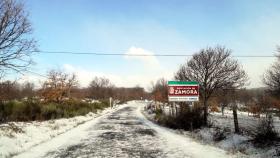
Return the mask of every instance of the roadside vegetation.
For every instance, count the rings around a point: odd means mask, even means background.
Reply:
[[[156,83],[151,86],[151,93],[153,101],[149,105],[145,107],[147,113],[152,120],[164,126],[174,129],[178,129],[187,131],[191,131],[193,137],[200,139],[205,142],[213,143],[224,148],[231,146],[230,150],[246,153],[246,146],[250,150],[248,146],[252,145],[259,149],[263,149],[273,153],[272,155],[280,156],[280,151],[276,150],[279,146],[280,142],[280,100],[279,96],[280,88],[280,75],[279,70],[280,57],[276,61],[268,71],[264,74],[263,81],[266,87],[251,89],[247,89],[244,87],[247,83],[248,79],[246,72],[242,70],[242,66],[235,60],[231,56],[231,51],[223,47],[218,46],[213,48],[209,47],[201,50],[185,63],[181,65],[179,69],[174,76],[174,80],[187,81],[199,81],[200,91],[200,100],[194,104],[180,102],[172,103],[168,102],[168,89],[167,80],[160,78]],[[226,142],[232,143],[233,136],[238,143],[232,145],[220,145]]]
[[[21,84],[17,82],[5,81],[0,84],[0,123],[3,123],[11,121],[23,121],[46,120],[62,118],[67,118],[86,114],[90,112],[96,112],[105,108],[110,107],[110,98],[112,98],[111,106],[124,103],[129,100],[141,99],[141,97],[148,96],[148,93],[144,91],[144,89],[140,87],[130,88],[123,88],[115,87],[106,77],[95,77],[87,88],[79,88],[78,81],[76,78],[75,74],[69,74],[65,73],[60,70],[51,70],[46,74],[47,78],[40,88],[35,88],[34,83],[25,83]]]
[[[97,112],[97,110],[101,110],[107,107],[109,107],[109,105],[108,101],[89,103],[80,101],[78,100],[73,99],[62,102],[63,103],[47,102],[48,103],[41,102],[37,100],[17,101],[12,101],[4,102],[0,103],[0,114],[1,122],[18,121],[27,121],[42,120],[46,120],[64,118],[74,117],[76,116],[89,114],[87,113],[92,112]]]

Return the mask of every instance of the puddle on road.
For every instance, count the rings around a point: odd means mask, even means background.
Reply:
[[[114,126],[110,125],[104,125],[100,124],[102,125],[98,126],[98,130],[115,130],[116,128]]]
[[[111,140],[115,139],[116,140],[125,140],[126,138],[125,134],[118,132],[105,132],[98,136],[99,137],[100,137],[104,139]]]
[[[140,129],[136,129],[135,132],[136,133],[140,133],[138,134],[144,135],[155,136],[156,131],[155,131],[152,129],[144,129],[138,128]]]
[[[61,149],[58,151],[53,151],[48,153],[43,157],[54,157],[59,158],[72,157],[76,157],[73,155],[76,155],[77,150],[82,149],[86,146],[87,145],[85,145],[81,143],[82,144],[78,144],[70,146],[65,149]]]
[[[144,150],[140,147],[136,147],[132,148],[122,148],[121,150],[129,156],[127,157],[133,157],[148,158],[157,158],[162,156],[162,151],[157,149],[146,149]]]
[[[143,123],[139,121],[126,121],[124,122],[115,122],[122,125],[142,125]]]
[[[109,120],[119,120],[120,118],[120,116],[111,115],[106,118]]]

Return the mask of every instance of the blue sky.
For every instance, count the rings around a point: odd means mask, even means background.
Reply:
[[[134,53],[138,52],[152,54],[192,54],[207,46],[223,45],[233,50],[233,55],[272,55],[276,53],[276,47],[280,42],[280,1],[244,0],[227,1],[223,0],[171,0],[78,0],[25,0],[25,6],[29,13],[34,29],[34,36],[38,41],[39,49],[46,51],[63,51],[113,53]],[[37,54],[32,57],[37,64],[33,66],[31,70],[44,74],[48,69],[57,68],[78,74],[82,86],[86,86],[93,76],[105,76],[109,78],[118,86],[131,86],[138,85],[146,87],[153,81],[160,77],[171,78],[180,65],[188,59],[181,57],[174,57],[170,58],[164,57],[129,58],[121,56],[103,56],[52,54]],[[261,75],[275,59],[271,58],[243,58],[239,60],[250,77],[251,87],[261,86]],[[21,78],[38,81],[38,77],[28,74]]]

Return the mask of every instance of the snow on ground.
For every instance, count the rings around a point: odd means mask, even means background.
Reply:
[[[221,149],[209,145],[205,145],[197,142],[193,139],[187,136],[178,134],[173,131],[163,127],[161,127],[147,120],[143,115],[140,110],[145,103],[137,102],[130,102],[126,105],[121,107],[115,111],[104,115],[98,118],[88,122],[53,139],[37,146],[15,157],[25,158],[34,157],[164,157],[181,158],[186,157],[201,158],[205,157],[209,158],[214,157],[240,157],[243,155],[232,155]]]
[[[45,142],[78,126],[81,127],[86,123],[96,119],[96,118],[114,110],[117,108],[110,109],[112,108],[107,108],[102,111],[98,111],[97,113],[90,113],[85,116],[79,116],[71,118],[65,119],[67,118],[46,121],[18,122],[12,122],[0,125],[0,157],[8,157],[16,155],[44,142]],[[75,133],[78,134],[80,133]]]
[[[160,126],[157,125],[146,119],[141,113],[141,109],[139,107],[138,112],[138,117],[142,118],[146,124],[156,131],[157,131],[158,134],[163,140],[166,145],[166,150],[174,151],[179,150],[185,152],[185,154],[191,156],[189,157],[206,158],[211,158],[211,157],[215,158],[220,157],[218,158],[225,157],[241,157],[245,156],[241,154],[233,155],[229,155],[226,151],[213,146],[202,144],[187,136],[175,133],[174,132],[174,131],[164,127]],[[177,153],[179,154],[174,156],[175,157],[180,157],[180,152]]]
[[[231,110],[225,109],[223,117],[221,112],[216,112],[210,113],[209,117],[214,126],[211,128],[204,128],[196,130],[192,132],[180,130],[174,130],[178,133],[183,135],[190,136],[198,140],[202,143],[211,145],[216,146],[231,153],[243,153],[251,157],[278,157],[280,153],[280,149],[277,145],[269,147],[263,148],[258,148],[254,147],[250,140],[252,140],[252,132],[255,131],[260,120],[260,118],[253,117],[246,112],[238,111],[238,120],[240,129],[244,133],[240,134],[234,134],[234,128],[233,115]],[[280,121],[279,117],[274,117],[274,122],[275,130],[280,134]],[[215,141],[214,136],[219,130],[224,133],[225,138],[221,140]],[[151,121],[156,114],[150,112],[144,112]],[[170,114],[168,105],[164,109],[165,114]]]
[[[234,126],[233,121],[233,115],[231,110],[225,109],[224,114],[224,116],[223,117],[221,112],[212,112],[210,118],[214,121],[213,123],[219,126],[224,127],[231,128],[233,131]],[[238,111],[238,120],[240,127],[244,129],[244,130],[249,129],[247,130],[252,130],[257,127],[259,120],[260,122],[260,118],[254,117],[253,118],[252,114],[250,115],[249,116],[247,112]],[[273,117],[275,129],[276,130],[280,133],[280,118],[278,117]],[[264,116],[263,116],[261,117],[266,117]]]
[[[85,157],[89,154],[106,155],[110,158],[110,154],[120,154],[114,157],[121,157],[120,155],[128,155],[141,154],[164,155],[163,157],[242,157],[274,157],[276,149],[256,149],[250,143],[246,143],[249,137],[245,135],[229,134],[227,132],[226,138],[217,142],[213,141],[213,135],[217,130],[214,128],[205,128],[191,132],[175,130],[159,126],[149,121],[141,112],[146,103],[142,102],[133,101],[126,104],[94,114],[91,113],[86,116],[81,116],[73,118],[67,119],[52,120],[52,121],[17,123],[4,124],[0,126],[0,157],[8,157],[14,155],[21,158],[40,157],[63,157],[67,156],[73,157],[81,155],[83,153]],[[221,116],[219,113],[210,115],[215,119],[217,123],[225,127],[232,126],[232,119],[231,115]],[[240,116],[241,120],[249,119],[247,115]],[[153,114],[147,116],[152,118]],[[248,154],[248,155],[241,154],[240,152]]]
[[[264,148],[258,148],[254,147],[250,140],[253,140],[252,135],[256,130],[261,118],[254,117],[246,112],[238,111],[238,120],[239,126],[242,132],[244,132],[240,135],[241,134],[234,134],[234,128],[233,115],[231,110],[225,109],[223,117],[222,114],[217,112],[211,113],[210,118],[213,122],[214,125],[223,129],[230,129],[230,131],[226,132],[226,138],[223,140],[215,144],[223,149],[234,152],[237,151],[241,151],[251,156],[252,157],[278,157],[280,153],[279,146],[280,144],[278,145],[273,146]],[[279,134],[280,132],[280,121],[279,117],[274,117],[273,119],[274,121],[274,125],[275,129]],[[200,130],[200,133],[204,133],[210,129],[208,128]],[[202,135],[200,135],[203,140],[205,140]],[[212,136],[213,134],[215,132],[212,132]],[[260,117],[264,117],[266,116],[262,116]]]

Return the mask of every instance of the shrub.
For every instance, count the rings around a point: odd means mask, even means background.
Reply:
[[[211,106],[210,107],[210,111],[213,112],[220,112],[220,111],[217,105],[213,105]]]
[[[154,113],[156,114],[155,117],[158,118],[162,116],[163,114],[163,110],[161,109],[155,109]]]
[[[42,106],[42,114],[41,112],[42,119],[47,120],[51,119],[55,119],[58,115],[57,114],[57,107],[55,103],[52,103]]]
[[[90,112],[95,112],[99,109],[101,110],[107,107],[109,107],[109,103],[108,101],[104,101],[92,103],[83,102],[79,100],[73,99],[69,99],[71,100],[65,100],[64,102],[60,103],[48,102],[44,102],[44,103],[37,100],[33,100],[21,101],[23,102],[16,101],[0,102],[0,123],[2,122],[13,121],[24,121],[43,120],[47,120],[61,118],[66,117],[66,118],[80,115],[84,115]]]
[[[215,127],[215,129],[214,127],[215,131],[213,135],[213,140],[216,141],[220,141],[225,139],[226,137],[226,133],[230,132],[230,130],[225,128]]]
[[[161,114],[157,116],[158,120],[159,123],[168,127],[176,129],[181,129],[188,130],[200,128],[203,126],[203,113],[202,109],[197,107],[198,108],[194,108],[191,112],[190,109],[186,109],[182,111],[176,116],[172,116]]]
[[[27,121],[28,119],[26,113],[27,109],[26,111],[26,104],[25,104],[21,102],[15,101],[11,101],[13,102],[8,103],[8,106],[12,106],[12,110],[11,119],[14,121],[18,121],[22,120],[23,121]]]
[[[30,100],[26,101],[23,104],[25,105],[24,114],[25,114],[27,118],[25,119],[30,120],[32,120],[33,121],[39,119],[40,119],[41,109],[40,105],[37,102]]]
[[[0,119],[1,122],[6,122],[4,121],[10,120],[11,114],[12,116],[13,108],[14,104],[12,100],[11,102],[6,103],[2,102],[0,104],[0,117],[1,121]]]
[[[256,131],[254,135],[254,140],[253,140],[256,145],[270,145],[274,143],[272,142],[279,140],[279,138],[277,132],[275,130],[273,123],[273,119],[271,115],[268,116],[268,117],[262,120],[261,121],[256,129]]]

